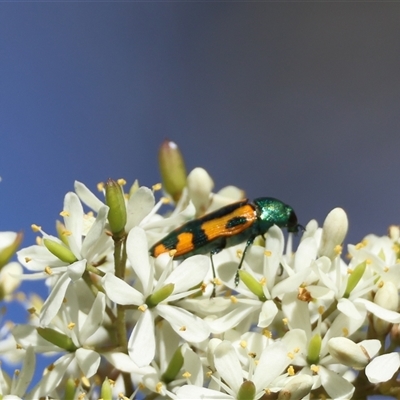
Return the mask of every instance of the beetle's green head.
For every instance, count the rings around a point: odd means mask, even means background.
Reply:
[[[293,208],[277,199],[264,197],[262,198],[258,198],[254,200],[254,204],[256,205],[259,218],[266,228],[270,227],[274,224],[282,228],[286,227],[288,231],[296,233],[300,230],[304,230],[304,227],[298,223],[297,217],[293,209]]]

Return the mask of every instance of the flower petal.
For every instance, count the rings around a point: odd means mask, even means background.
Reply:
[[[74,192],[70,192],[65,195],[64,201],[64,210],[67,214],[64,218],[64,222],[66,230],[70,232],[71,234],[67,236],[68,243],[70,249],[77,259],[81,258],[82,237],[83,227],[83,208],[78,196]]]
[[[129,355],[135,364],[139,367],[144,367],[149,365],[154,358],[155,352],[154,318],[151,310],[145,310],[140,317],[132,332],[128,342],[128,351]]]
[[[157,312],[165,319],[169,322],[176,333],[189,342],[197,343],[207,339],[210,333],[210,330],[206,322],[200,318],[181,308],[168,305],[159,304],[156,307]]]
[[[390,353],[379,356],[372,360],[370,364],[366,367],[365,372],[370,382],[376,384],[376,383],[385,382],[391,379],[398,370],[400,366],[400,355],[397,353]]]
[[[139,225],[142,220],[150,213],[153,208],[155,204],[155,200],[153,192],[149,188],[145,187],[140,187],[134,194],[130,196],[127,206],[127,221],[125,229],[128,232],[134,227]]]
[[[78,364],[80,368],[84,375],[88,378],[92,377],[97,371],[100,364],[101,358],[99,354],[95,351],[82,348],[76,349],[75,356]]]
[[[125,305],[142,305],[145,301],[144,295],[132,287],[127,283],[121,279],[110,273],[107,273],[102,279],[102,283],[108,297],[114,302],[118,304]]]
[[[106,304],[105,294],[101,292],[98,292],[92,307],[89,312],[79,332],[79,340],[83,345],[91,335],[96,332],[101,325],[104,317],[104,313]]]

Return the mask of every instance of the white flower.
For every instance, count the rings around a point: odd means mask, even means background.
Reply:
[[[172,265],[170,261],[160,278],[156,282],[154,267],[149,261],[148,249],[146,235],[142,228],[136,227],[129,232],[126,245],[128,258],[138,278],[141,287],[140,291],[131,286],[121,279],[110,273],[106,274],[102,280],[106,293],[111,300],[118,304],[139,306],[141,314],[129,338],[128,347],[129,353],[134,362],[139,366],[148,365],[154,358],[155,351],[154,320],[159,315],[170,323],[175,332],[188,342],[201,342],[209,336],[209,328],[204,321],[182,308],[167,304],[166,301],[174,301],[195,292],[189,290],[202,281],[209,268],[209,259],[205,256],[195,256],[182,262],[175,270],[171,270]],[[164,295],[163,289],[167,292],[159,303],[150,304],[151,295]],[[168,254],[164,255],[169,258]],[[166,258],[162,256],[158,258]]]
[[[86,269],[87,264],[95,264],[105,256],[110,257],[112,242],[105,232],[105,227],[108,210],[106,206],[100,207],[96,218],[85,236],[83,236],[85,218],[82,206],[77,195],[71,192],[65,196],[63,213],[65,228],[65,239],[67,246],[58,238],[43,233],[44,239],[50,241],[58,246],[60,254],[67,253],[71,260],[63,261],[58,253],[54,254],[44,245],[36,245],[23,249],[18,252],[19,261],[28,269],[36,272],[32,277],[43,278],[51,276],[52,284],[50,295],[46,300],[41,311],[41,326],[47,326],[55,316],[60,308],[69,285],[81,279]],[[29,279],[30,275],[24,276]]]

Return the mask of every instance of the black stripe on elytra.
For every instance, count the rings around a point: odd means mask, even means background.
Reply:
[[[246,224],[248,220],[246,217],[241,216],[237,216],[232,218],[226,223],[226,229],[234,228],[235,227]]]

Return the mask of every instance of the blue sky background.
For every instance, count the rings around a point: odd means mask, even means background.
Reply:
[[[177,142],[185,156],[189,170],[197,166],[205,167],[215,179],[216,190],[230,183],[244,188],[249,197],[270,196],[279,198],[293,206],[302,225],[314,217],[321,223],[332,207],[341,206],[348,212],[350,227],[347,242],[357,243],[367,233],[385,234],[388,225],[400,223],[399,149],[400,145],[400,4],[385,2],[344,3],[326,2],[257,2],[235,3],[176,2],[30,3],[0,3],[0,230],[25,230],[25,247],[35,241],[29,225],[36,223],[52,234],[66,193],[76,178],[94,189],[97,182],[122,176],[130,183],[137,177],[143,185],[152,185],[160,180],[156,159],[159,145],[167,137]]]

